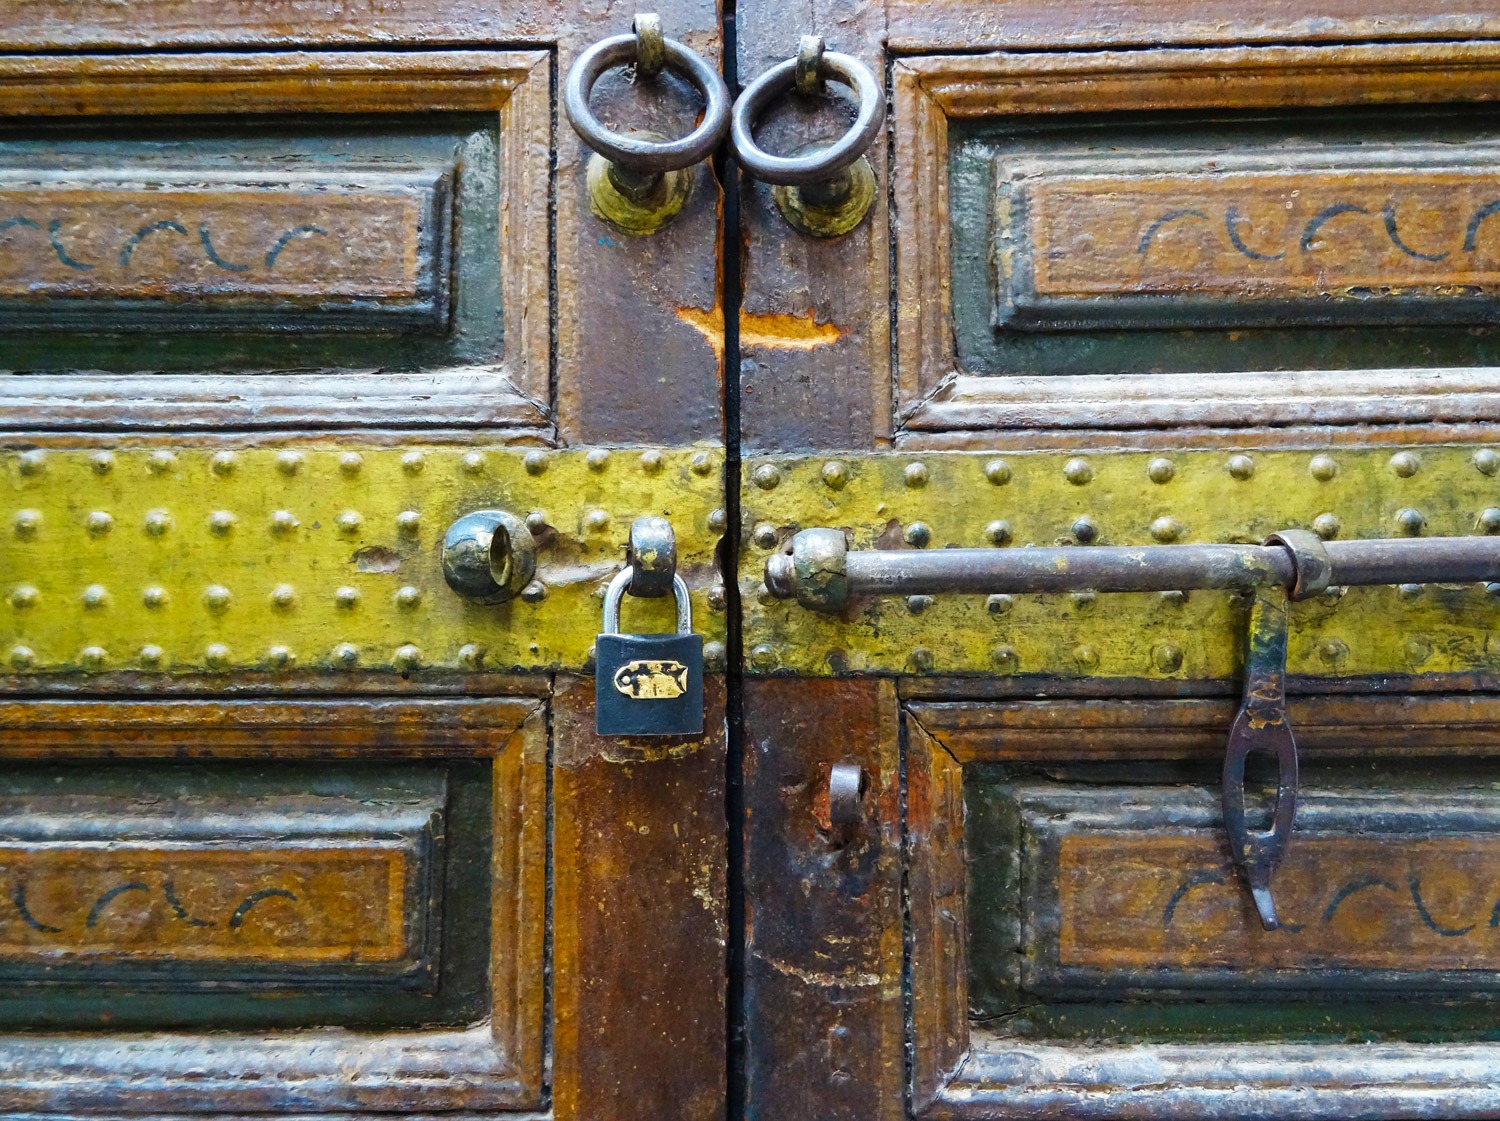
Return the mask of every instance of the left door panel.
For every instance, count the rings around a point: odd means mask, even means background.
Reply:
[[[718,184],[702,164],[677,220],[651,238],[624,235],[590,213],[580,146],[553,98],[574,55],[619,26],[562,9],[550,25],[429,5],[417,16],[396,6],[360,27],[316,16],[270,27],[258,14],[148,2],[124,28],[103,8],[67,22],[0,18],[0,268],[0,880],[0,1113],[22,1117],[516,1115],[587,1119],[718,1118],[724,1099],[723,589],[715,555],[724,526],[720,348],[701,325],[717,306]],[[626,564],[631,523],[646,514],[668,518],[708,659],[705,734],[661,743],[600,738],[593,731],[592,659],[605,586]],[[697,108],[685,85],[633,85],[614,70],[593,99],[600,114],[690,128]],[[485,537],[499,593],[466,583],[452,525],[482,511],[509,531]],[[663,14],[672,34],[716,58],[716,12],[685,3]],[[631,630],[671,629],[670,600],[629,601]]]

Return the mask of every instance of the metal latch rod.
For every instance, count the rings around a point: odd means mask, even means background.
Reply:
[[[793,535],[788,548],[767,560],[765,582],[772,595],[818,611],[837,612],[855,595],[1042,593],[1071,591],[1134,592],[1209,589],[1249,589],[1273,584],[1285,587],[1293,600],[1316,595],[1328,587],[1412,583],[1464,583],[1500,579],[1500,539],[1480,537],[1322,541],[1306,531],[1285,531],[1262,545],[1213,544],[909,550],[850,550],[841,529],[811,528]]]

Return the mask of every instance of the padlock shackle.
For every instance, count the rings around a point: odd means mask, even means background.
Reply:
[[[632,579],[633,571],[627,567],[614,577],[608,587],[604,598],[602,634],[620,634],[620,611],[622,598]],[[674,573],[672,583],[673,593],[677,608],[677,634],[692,634],[692,606],[688,588],[682,576]]]

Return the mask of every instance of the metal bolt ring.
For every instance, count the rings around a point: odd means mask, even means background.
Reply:
[[[854,57],[836,52],[824,52],[821,57],[820,76],[831,78],[851,88],[856,93],[858,108],[857,120],[841,138],[824,149],[796,156],[774,156],[758,146],[753,137],[753,128],[760,115],[773,100],[796,88],[799,58],[791,58],[770,68],[746,88],[734,106],[730,131],[732,144],[746,172],[767,183],[789,186],[817,183],[854,164],[876,138],[884,120],[884,98],[872,70]]]
[[[647,515],[635,519],[630,528],[628,560],[631,577],[627,590],[634,596],[646,598],[662,597],[673,593],[678,557],[674,531],[669,521],[663,517]]]
[[[674,39],[661,39],[666,66],[687,78],[707,99],[701,123],[690,135],[671,141],[655,141],[623,135],[607,129],[592,112],[588,101],[594,85],[605,70],[638,61],[637,35],[629,34],[602,39],[579,56],[567,76],[564,93],[564,107],[572,127],[588,146],[616,165],[644,172],[663,172],[685,168],[708,157],[723,139],[730,121],[730,97],[723,79],[699,54]]]

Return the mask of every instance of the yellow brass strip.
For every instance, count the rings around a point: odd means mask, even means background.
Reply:
[[[740,569],[748,672],[763,674],[1016,674],[1194,680],[1230,678],[1240,672],[1244,606],[1223,592],[984,596],[878,597],[854,603],[847,618],[825,616],[768,596],[761,580],[766,557],[797,529],[814,526],[846,527],[856,548],[1022,547],[1027,545],[1258,542],[1279,528],[1302,527],[1339,538],[1500,533],[1500,453],[1470,446],[1372,447],[1313,450],[1126,452],[1096,454],[928,452],[911,455],[766,457],[746,461],[743,502],[744,549]],[[1293,607],[1289,673],[1321,676],[1491,672],[1500,667],[1500,597],[1481,586],[1414,586],[1341,589]]]
[[[603,588],[623,564],[630,522],[640,514],[662,514],[676,529],[680,571],[693,591],[695,628],[707,638],[710,664],[722,656],[725,621],[714,552],[723,529],[721,450],[716,448],[551,450],[448,445],[375,446],[341,438],[276,447],[134,445],[116,438],[91,446],[29,448],[13,437],[0,458],[0,673],[71,674],[124,671],[170,674],[255,670],[276,673],[442,669],[503,672],[585,667],[601,624]],[[518,599],[496,607],[472,604],[449,589],[442,575],[439,550],[447,525],[466,512],[507,508],[533,525],[539,550],[536,580]],[[641,632],[674,630],[676,616],[670,599],[626,600],[623,628]]]

